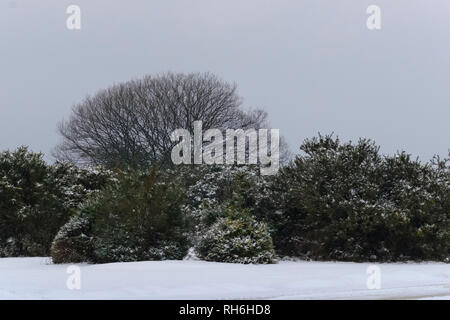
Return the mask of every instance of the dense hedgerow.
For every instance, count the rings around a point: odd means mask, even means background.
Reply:
[[[184,191],[170,174],[153,170],[147,173],[142,173],[127,171],[119,175],[117,183],[106,188],[80,208],[79,221],[83,221],[82,230],[78,228],[74,234],[64,233],[56,237],[52,247],[52,256],[55,262],[76,262],[79,257],[85,257],[87,261],[98,263],[128,261],[174,259],[182,259],[186,254],[189,247],[189,242],[187,236],[188,226],[187,221],[182,213],[182,205],[184,201]],[[89,252],[85,252],[81,242],[89,242]],[[60,257],[62,247],[69,255]],[[68,243],[73,245],[67,249]]]
[[[329,259],[355,261],[375,260],[382,261],[390,261],[416,259],[444,260],[449,257],[450,181],[448,160],[435,159],[431,162],[424,164],[404,153],[400,153],[394,156],[383,156],[379,154],[379,148],[370,140],[360,140],[357,144],[343,143],[329,136],[316,138],[305,141],[301,147],[304,154],[300,155],[276,177],[270,197],[280,209],[281,213],[272,220],[274,242],[277,250],[280,254],[306,257],[316,259]]]
[[[265,223],[256,221],[253,217],[244,211],[228,208],[224,217],[220,217],[207,230],[201,237],[197,244],[196,249],[199,257],[207,261],[242,263],[256,263],[263,264],[276,262],[276,255],[273,246],[272,239]]]
[[[381,155],[373,141],[361,139],[356,143],[343,143],[330,135],[305,140],[301,147],[302,153],[275,176],[260,176],[258,166],[181,166],[174,169],[113,173],[105,170],[82,169],[66,163],[46,164],[40,155],[21,148],[14,152],[0,152],[0,256],[36,256],[51,254],[55,263],[65,263],[86,261],[96,263],[123,261],[182,259],[193,245],[200,257],[210,261],[249,263],[269,263],[275,261],[274,247],[278,256],[286,255],[321,260],[365,261],[450,260],[450,179],[449,160],[436,158],[427,163],[414,160],[406,152],[390,156]]]
[[[0,153],[0,256],[27,256],[48,255],[51,243],[59,229],[69,218],[74,208],[87,196],[99,189],[110,180],[110,172],[103,170],[91,171],[78,168],[70,164],[60,163],[49,165],[44,161],[42,154],[30,152],[26,147],[22,147],[13,152],[8,151]]]

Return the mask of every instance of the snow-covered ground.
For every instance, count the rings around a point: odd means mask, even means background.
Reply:
[[[81,275],[81,290],[69,290],[66,284],[69,275],[67,271],[68,265],[52,265],[49,258],[1,258],[0,263],[0,299],[450,299],[450,265],[441,263],[417,263],[379,264],[381,275],[381,289],[368,289],[366,284],[368,276],[366,272],[370,264],[364,263],[310,262],[283,262],[273,265],[248,265],[213,263],[198,261],[174,261],[152,262],[120,263],[97,265],[79,264]]]

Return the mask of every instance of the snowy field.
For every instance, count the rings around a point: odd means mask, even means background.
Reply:
[[[70,274],[66,273],[68,265],[52,265],[49,258],[0,258],[0,299],[450,299],[450,264],[434,263],[379,264],[381,272],[381,289],[367,289],[366,281],[368,277],[366,271],[369,264],[323,262],[283,262],[273,265],[246,265],[185,261],[144,262],[95,265],[79,264],[81,275],[81,290],[69,290],[65,284]]]

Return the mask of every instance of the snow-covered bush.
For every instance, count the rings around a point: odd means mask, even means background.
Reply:
[[[228,208],[227,216],[219,218],[200,239],[196,247],[199,257],[207,261],[239,263],[253,263],[258,264],[272,263],[276,262],[276,258],[271,237],[266,225],[262,222],[258,222],[250,215],[244,211]]]
[[[112,184],[116,181],[115,173],[112,171],[100,166],[96,167],[78,167],[73,164],[58,161],[51,166],[53,181],[56,190],[58,190],[59,197],[66,207],[76,207],[82,203],[87,198],[93,195],[106,186]]]
[[[74,263],[91,261],[93,256],[93,239],[90,235],[91,223],[87,217],[78,216],[74,216],[59,230],[53,242],[51,249],[51,255],[54,263]]]
[[[80,215],[88,218],[90,227],[89,234],[86,235],[92,245],[92,257],[88,260],[97,263],[149,260],[174,259],[182,259],[186,254],[189,247],[187,236],[187,221],[183,215],[181,209],[184,202],[184,192],[171,175],[161,171],[152,170],[145,173],[133,171],[124,171],[118,175],[116,183],[112,184],[94,196],[80,208]],[[77,246],[74,250],[78,250]]]
[[[185,214],[193,221],[193,225],[195,229],[193,233],[197,235],[201,234],[215,222],[218,218],[223,217],[223,213],[227,210],[217,209],[229,206],[242,209],[259,220],[265,221],[266,217],[270,215],[273,211],[269,197],[270,191],[268,188],[269,177],[260,175],[259,167],[255,165],[247,166],[218,166],[186,167],[181,169],[179,175],[181,179],[186,185],[187,190],[186,203],[184,210]]]
[[[369,140],[360,140],[357,144],[343,143],[329,136],[306,140],[301,147],[303,154],[298,156],[292,164],[282,169],[272,188],[278,192],[271,197],[275,199],[282,199],[279,203],[280,213],[272,223],[276,230],[273,235],[275,247],[280,254],[330,260],[364,261],[371,260],[387,261],[424,259],[441,260],[449,255],[448,233],[445,229],[450,219],[449,188],[450,184],[448,160],[424,164],[404,153],[393,156],[383,156],[379,154],[379,147]],[[281,198],[275,195],[282,193]]]
[[[0,255],[9,256],[29,256],[48,255],[52,241],[61,226],[66,223],[79,203],[87,196],[99,189],[110,180],[110,173],[106,171],[95,171],[78,168],[72,165],[59,163],[48,165],[43,159],[43,154],[30,152],[26,147],[22,147],[13,152],[0,152]]]
[[[275,203],[271,198],[272,193],[269,187],[271,177],[261,175],[258,165],[244,165],[240,166],[236,165],[231,166],[227,165],[217,165],[215,166],[201,166],[191,167],[187,166],[178,168],[178,176],[185,183],[187,190],[186,204],[183,209],[184,213],[192,222],[193,230],[191,230],[191,241],[196,248],[204,235],[219,219],[228,217],[228,207],[243,211],[248,215],[259,221],[265,222],[268,233],[272,231],[272,226],[268,224],[271,215],[276,214],[276,210],[273,204]]]

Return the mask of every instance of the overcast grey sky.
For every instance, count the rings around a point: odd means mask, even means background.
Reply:
[[[213,72],[225,80],[237,83],[245,106],[263,108],[268,111],[274,128],[279,128],[295,153],[302,139],[315,135],[319,131],[325,133],[334,132],[344,139],[373,138],[387,154],[403,149],[426,160],[436,153],[445,156],[450,146],[450,0],[270,0],[148,0],[144,1],[84,0],[0,0],[0,149],[13,149],[20,145],[28,145],[34,150],[48,154],[59,140],[56,130],[57,122],[69,116],[72,105],[87,95],[112,84],[147,74],[166,72]],[[82,12],[82,30],[72,32],[66,28],[66,8],[71,4],[80,5]],[[380,5],[382,14],[382,30],[369,31],[366,26],[366,10],[369,4]]]

